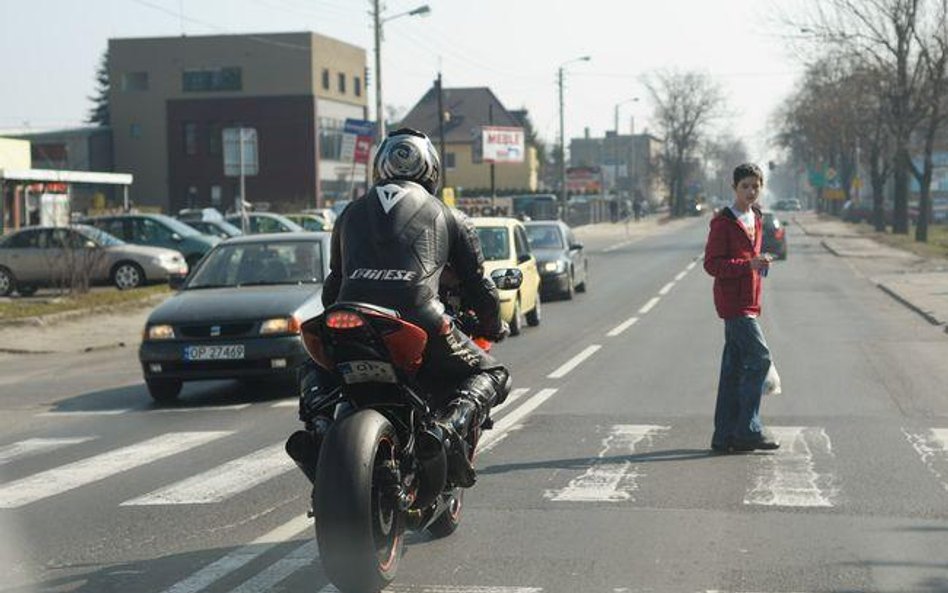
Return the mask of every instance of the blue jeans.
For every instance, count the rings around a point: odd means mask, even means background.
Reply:
[[[759,411],[764,382],[771,364],[770,352],[756,318],[740,317],[725,320],[725,343],[722,360],[715,411],[713,445],[724,446],[731,440],[753,441],[762,438],[762,427]]]

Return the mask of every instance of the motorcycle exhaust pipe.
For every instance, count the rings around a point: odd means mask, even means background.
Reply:
[[[419,467],[419,486],[417,495],[413,507],[420,509],[424,509],[435,501],[445,488],[447,481],[447,456],[443,442],[444,436],[440,427],[434,425],[419,434],[417,442],[416,457]]]

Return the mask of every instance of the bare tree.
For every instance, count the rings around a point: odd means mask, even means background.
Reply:
[[[685,186],[689,169],[693,164],[709,123],[719,112],[723,106],[724,101],[720,86],[707,75],[695,72],[660,72],[647,77],[646,84],[656,108],[655,117],[660,135],[664,141],[664,152],[662,160],[662,168],[670,194],[670,205],[673,216],[682,216],[685,212]]]
[[[737,165],[749,161],[749,152],[745,143],[741,140],[729,135],[725,135],[710,139],[706,144],[704,151],[708,174],[711,176],[709,188],[714,188],[720,198],[726,198],[733,170]]]

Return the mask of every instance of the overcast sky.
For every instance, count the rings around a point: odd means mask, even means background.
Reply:
[[[427,3],[432,13],[425,17],[403,16],[386,23],[383,50],[384,104],[409,109],[423,94],[441,69],[446,87],[490,86],[507,108],[527,108],[541,136],[554,143],[558,137],[556,71],[561,64],[587,54],[592,60],[566,66],[566,137],[581,136],[586,126],[595,137],[614,127],[615,104],[639,97],[620,106],[620,131],[628,133],[631,117],[640,133],[652,111],[641,76],[660,69],[697,70],[711,75],[724,87],[731,115],[717,123],[745,140],[757,161],[767,158],[770,114],[792,90],[803,67],[786,47],[789,30],[780,17],[803,0],[387,0],[384,15],[393,16]],[[109,38],[236,33],[314,31],[366,48],[368,64],[373,66],[370,0],[0,0],[3,11],[0,53],[3,57],[0,129],[48,129],[80,125],[86,117],[94,89],[94,71]],[[370,105],[374,105],[374,90],[369,88]]]

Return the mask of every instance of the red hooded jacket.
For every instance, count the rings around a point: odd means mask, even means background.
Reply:
[[[752,206],[755,216],[755,238],[752,242],[747,232],[729,207],[722,208],[720,212],[712,218],[704,258],[704,268],[708,274],[714,277],[713,291],[715,307],[719,316],[723,319],[729,319],[750,315],[759,315],[761,311],[761,276],[749,266],[751,259],[760,254],[762,239],[762,213],[757,207]]]

